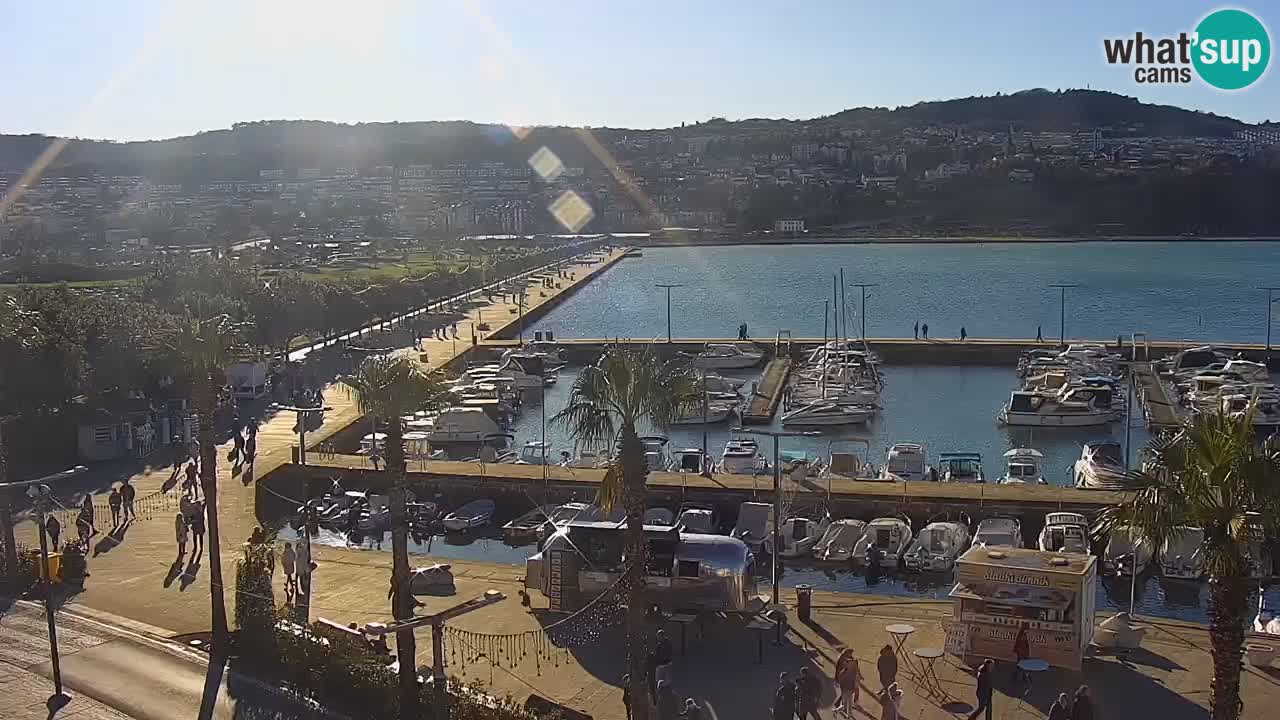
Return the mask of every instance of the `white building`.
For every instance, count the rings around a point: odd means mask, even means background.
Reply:
[[[776,232],[791,233],[796,233],[805,232],[805,221],[802,219],[783,219],[775,221],[774,228]]]

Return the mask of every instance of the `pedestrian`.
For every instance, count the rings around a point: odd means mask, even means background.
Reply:
[[[1029,657],[1029,641],[1026,625],[1021,625],[1015,637],[1013,647],[1013,653],[1015,657],[1015,661],[1014,682],[1020,682],[1027,676],[1022,669],[1022,662]]]
[[[622,677],[622,700],[624,707],[626,720],[632,720],[633,716],[631,707],[630,690],[630,674],[624,674]]]
[[[300,541],[295,546],[295,588],[308,595],[310,591],[310,578],[313,567],[309,553],[309,544],[304,541]]]
[[[994,661],[986,658],[980,666],[977,672],[976,697],[977,705],[972,713],[968,716],[970,720],[974,720],[984,713],[986,720],[992,720],[993,714],[992,702],[994,674]]]
[[[960,338],[963,343],[967,338],[967,333],[966,328],[962,325],[960,332]]]
[[[49,514],[44,529],[48,536],[52,551],[57,552],[59,547],[59,542],[61,529],[61,525],[55,514]]]
[[[852,715],[852,704],[859,704],[859,692],[860,669],[858,661],[852,650],[846,648],[841,654],[836,663],[835,672],[835,679],[840,695],[835,708],[847,716]]]
[[[285,577],[285,587],[286,593],[295,592],[296,590],[295,570],[296,562],[296,553],[291,543],[285,542],[281,557],[281,564]]]
[[[1048,713],[1047,720],[1071,720],[1071,708],[1069,699],[1067,693],[1060,693],[1055,701],[1051,706]]]
[[[233,442],[233,451],[237,457],[243,454],[245,442],[244,438],[239,430],[233,430],[233,434],[232,438]]]
[[[369,454],[369,459],[373,466],[375,471],[379,471],[379,464],[381,460],[381,456],[376,445],[371,450]]]
[[[798,720],[821,720],[818,710],[822,692],[821,682],[808,666],[800,668],[799,676],[796,683],[797,689]]]
[[[664,680],[670,680],[670,667],[674,657],[673,645],[664,629],[659,629],[656,634],[656,639],[654,650],[655,679],[660,683]]]
[[[121,487],[121,491],[125,520],[136,519],[135,498],[136,500],[136,490],[131,484],[130,480],[126,479]]]
[[[680,711],[680,705],[679,700],[676,696],[672,687],[667,681],[662,680],[657,683],[656,689],[657,693],[656,706],[658,720],[678,720],[678,715]]]
[[[795,688],[786,672],[780,674],[778,687],[775,693],[773,705],[773,720],[792,720],[796,713],[796,703]]]
[[[186,445],[182,443],[178,435],[174,435],[170,441],[174,451],[174,457],[173,468],[175,472],[180,468],[183,463],[187,461],[188,457],[188,449]]]
[[[192,535],[193,533],[193,553],[198,554],[202,552],[204,547],[205,521],[202,503],[195,502],[190,520]]]
[[[1037,324],[1037,328],[1036,341],[1038,343],[1042,343],[1043,341],[1042,326]]]
[[[175,515],[174,527],[175,531],[175,538],[178,549],[178,554],[179,558],[185,555],[188,536],[188,525],[187,520],[183,513],[180,512]]]
[[[258,428],[256,423],[250,422],[247,427],[248,433],[248,438],[255,438],[258,433]]]
[[[916,321],[913,328],[913,334],[915,339],[919,340],[920,330],[920,325],[919,321]]]
[[[195,462],[191,462],[186,466],[185,473],[185,479],[183,487],[184,494],[188,494],[194,499],[197,494],[197,472]]]
[[[245,452],[246,464],[253,464],[256,457],[256,434],[251,436],[246,440],[244,452]]]
[[[117,527],[120,523],[120,517],[122,502],[122,497],[118,489],[113,487],[108,497],[108,502],[112,518],[112,528]]]
[[[1071,720],[1093,720],[1094,716],[1094,709],[1088,685],[1081,685],[1074,694],[1071,713]]]
[[[887,643],[881,649],[877,663],[877,668],[882,688],[887,687],[895,683],[898,670],[898,660],[891,646]]]
[[[890,684],[881,691],[879,697],[882,707],[881,720],[898,720],[900,713],[900,704],[903,693],[896,682]]]
[[[923,339],[928,339],[928,327],[929,327],[927,323],[923,323],[921,326],[921,335]]]

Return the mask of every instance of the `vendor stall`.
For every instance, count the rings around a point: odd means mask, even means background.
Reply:
[[[947,651],[957,656],[1015,661],[1014,645],[1020,628],[1027,628],[1029,657],[1046,661],[1053,666],[1079,670],[1085,651],[1092,640],[1096,577],[1096,559],[1090,555],[1052,553],[1036,550],[975,546],[959,558],[955,567],[956,584],[950,595],[955,599],[953,619],[947,633]]]

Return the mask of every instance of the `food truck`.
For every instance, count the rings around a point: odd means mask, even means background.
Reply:
[[[1026,626],[1030,657],[1043,660],[1056,667],[1079,670],[1085,652],[1092,640],[1096,583],[1096,558],[1091,555],[1066,554],[1029,549],[975,546],[958,558],[955,567],[956,584],[950,594],[954,601],[953,619],[947,630],[947,652],[962,657],[1015,661],[1014,645],[1019,629]]]

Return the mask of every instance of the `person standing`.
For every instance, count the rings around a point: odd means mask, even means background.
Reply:
[[[122,501],[121,495],[118,489],[113,487],[108,497],[108,503],[112,519],[112,527],[115,528],[120,524],[120,517]]]
[[[245,462],[248,464],[253,464],[256,457],[256,433],[251,433],[245,443],[244,454],[245,452]]]
[[[126,520],[136,520],[136,511],[135,506],[136,490],[131,484],[130,480],[126,479],[121,487],[124,516]]]
[[[183,557],[186,552],[186,546],[188,538],[188,524],[186,518],[182,512],[178,512],[175,516],[174,526],[175,530],[175,539],[178,549],[178,554],[179,558]]]
[[[960,330],[960,338],[963,343],[967,338],[967,333],[966,329],[963,325]]]
[[[659,629],[656,634],[656,639],[654,650],[655,679],[660,683],[665,680],[669,681],[674,652],[672,642],[663,629]]]
[[[626,720],[632,720],[633,716],[631,707],[630,688],[630,674],[624,674],[622,677],[622,700],[624,707]]]
[[[285,590],[287,594],[296,592],[297,586],[295,576],[295,570],[297,557],[292,543],[285,542],[281,557],[281,564],[285,577]]]
[[[969,720],[976,720],[984,711],[986,720],[992,720],[993,714],[992,702],[993,688],[994,661],[990,659],[985,659],[979,668],[976,677],[977,682],[976,689],[977,706],[969,716]]]
[[[57,552],[59,547],[59,542],[61,529],[61,525],[55,514],[50,513],[46,521],[44,528],[49,540],[51,552]]]
[[[1042,325],[1037,325],[1037,329],[1036,340],[1037,343],[1043,343]]]
[[[187,464],[185,471],[185,479],[183,485],[184,495],[188,495],[193,498],[196,497],[197,481],[197,471],[195,461]]]
[[[1081,685],[1074,694],[1071,713],[1071,720],[1093,720],[1095,713],[1088,685]]]
[[[800,670],[796,685],[798,710],[797,716],[799,720],[821,720],[818,710],[822,692],[821,682],[808,666],[804,666]]]
[[[835,671],[835,680],[841,696],[835,708],[847,716],[852,715],[852,704],[859,704],[859,679],[860,669],[858,661],[852,650],[846,648],[841,654],[837,661]]]
[[[1022,662],[1029,657],[1029,640],[1026,625],[1020,625],[1019,629],[1014,639],[1013,652],[1015,659],[1015,663],[1014,682],[1020,682],[1027,676],[1022,669]]]
[[[913,328],[913,333],[914,339],[919,339],[920,331],[920,325],[919,321],[916,321]]]
[[[928,339],[928,327],[929,327],[927,323],[923,323],[921,326],[921,335],[923,339]]]
[[[660,680],[657,684],[656,688],[657,696],[656,702],[657,716],[658,720],[678,720],[678,715],[680,711],[680,704],[670,684],[664,680]]]
[[[204,548],[205,520],[203,503],[198,502],[193,502],[192,513],[190,519],[191,529],[193,537],[193,557],[202,553]]]
[[[786,672],[780,674],[778,687],[775,693],[773,704],[773,720],[792,720],[796,714],[796,703],[795,688]]]
[[[1069,699],[1067,693],[1060,693],[1055,701],[1051,706],[1047,716],[1047,720],[1071,720],[1071,709]]]
[[[896,675],[898,671],[898,660],[891,646],[886,644],[881,649],[877,663],[877,668],[882,688],[887,687],[896,682]]]

